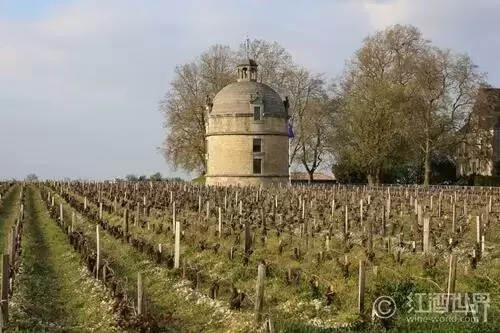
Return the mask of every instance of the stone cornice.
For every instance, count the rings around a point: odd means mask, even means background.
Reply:
[[[243,117],[253,117],[253,113],[217,113],[215,114],[211,114],[210,113],[209,118],[218,118]],[[267,114],[264,112],[263,118],[278,118],[285,119],[288,117],[285,115],[281,115]]]
[[[240,131],[235,131],[233,132],[216,132],[208,133],[204,136],[206,137],[213,136],[236,135],[254,136],[258,135],[263,136],[288,136],[288,133],[284,132],[273,131],[261,132],[262,131],[257,132],[245,131],[246,132]]]

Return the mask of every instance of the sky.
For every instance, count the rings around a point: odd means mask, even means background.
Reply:
[[[181,170],[173,170],[158,151],[164,138],[163,117],[157,105],[168,90],[176,65],[190,62],[212,45],[218,43],[237,47],[246,37],[278,42],[290,52],[296,62],[315,72],[334,78],[341,73],[346,62],[361,45],[366,36],[393,24],[410,24],[419,28],[425,37],[438,46],[469,54],[482,72],[487,72],[490,85],[500,87],[500,19],[500,0],[344,0],[304,1],[278,0],[204,1],[66,0],[0,0],[0,179],[23,178],[31,172],[42,178],[103,179],[122,177],[128,174],[150,175],[158,171],[165,176],[192,177]]]

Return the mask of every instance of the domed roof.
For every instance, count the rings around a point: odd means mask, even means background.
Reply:
[[[229,84],[217,93],[213,101],[213,106],[211,115],[218,114],[247,114],[251,113],[250,104],[263,104],[264,108],[264,116],[285,117],[287,116],[281,97],[272,88],[265,84],[254,81],[240,81]]]

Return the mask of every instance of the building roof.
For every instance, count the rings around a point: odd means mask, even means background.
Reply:
[[[213,106],[211,115],[222,114],[251,114],[250,104],[263,104],[264,108],[263,112],[264,116],[286,117],[287,115],[281,97],[272,88],[265,84],[254,81],[242,81],[232,83],[223,88],[215,97],[213,101]]]
[[[336,181],[336,179],[334,175],[329,175],[324,173],[316,172],[315,172],[313,177],[315,181]],[[291,180],[309,180],[309,174],[306,172],[292,172],[290,173],[291,177]]]

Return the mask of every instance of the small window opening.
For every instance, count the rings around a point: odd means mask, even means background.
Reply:
[[[259,138],[254,138],[253,141],[253,151],[254,153],[258,153],[262,151],[262,140]]]
[[[259,106],[254,106],[254,121],[258,121],[261,120],[261,107]]]
[[[262,159],[253,159],[253,173],[256,174],[261,174],[262,172]]]

